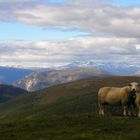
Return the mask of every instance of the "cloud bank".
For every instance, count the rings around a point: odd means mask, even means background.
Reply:
[[[81,0],[75,0],[77,1],[73,1],[61,4],[37,4],[32,7],[26,6],[22,8],[15,8],[8,12],[12,12],[13,19],[16,21],[28,24],[44,27],[55,27],[63,29],[78,29],[82,31],[90,32],[93,34],[99,33],[102,34],[107,34],[122,37],[139,37],[140,35],[140,31],[139,33],[140,27],[140,8],[138,7],[129,7],[129,8],[107,4],[101,2],[97,2],[89,0],[85,1]],[[16,1],[18,0],[14,0],[12,1]]]
[[[131,63],[135,60],[135,61],[139,61],[138,59],[140,58],[139,54],[140,50],[140,40],[133,38],[129,38],[107,37],[92,37],[88,36],[90,37],[77,37],[69,40],[53,41],[39,41],[35,42],[27,41],[16,41],[9,43],[0,43],[1,48],[0,49],[0,64],[7,63],[10,65],[20,65],[22,64],[27,67],[40,67],[44,66],[49,67],[55,67],[67,64],[68,63],[74,61],[82,61],[94,59],[95,61],[102,60],[106,61],[111,60],[112,63],[117,60],[118,61],[127,61]]]
[[[139,63],[140,43],[139,37],[140,35],[140,7],[126,7],[115,5],[105,2],[93,0],[87,0],[86,2],[83,0],[72,0],[68,1],[58,4],[50,4],[49,2],[34,0],[31,1],[27,0],[10,0],[8,1],[0,0],[0,22],[18,22],[26,24],[33,25],[44,28],[56,28],[62,30],[79,30],[85,32],[90,33],[90,36],[86,36],[76,37],[68,40],[56,41],[38,41],[34,42],[28,41],[15,41],[8,43],[0,43],[0,64],[3,65],[6,63],[10,65],[22,65],[30,67],[39,66],[59,66],[76,60],[83,61],[93,59],[98,60],[102,60],[106,61],[111,58],[112,61],[127,61],[131,63],[135,62]]]

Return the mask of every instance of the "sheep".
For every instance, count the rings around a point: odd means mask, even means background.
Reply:
[[[104,87],[99,89],[98,94],[99,111],[99,115],[104,115],[104,105],[122,105],[123,107],[123,115],[126,116],[127,116],[127,112],[128,110],[128,114],[131,115],[130,109],[130,105],[134,105],[135,103],[136,92],[137,92],[139,88],[139,84],[135,82],[130,83],[128,86],[120,87],[122,88],[112,87]],[[140,102],[140,98],[139,96],[139,100]],[[139,101],[139,105],[140,107],[140,103]],[[140,114],[139,115],[140,117]]]

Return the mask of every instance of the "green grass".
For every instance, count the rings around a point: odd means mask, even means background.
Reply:
[[[37,92],[25,95],[22,95],[6,103],[0,105],[0,140],[135,140],[139,139],[140,135],[140,119],[136,117],[126,117],[119,116],[122,112],[120,108],[116,107],[107,107],[105,117],[98,116],[97,97],[97,93],[99,88],[103,86],[122,86],[127,84],[133,81],[140,82],[140,78],[134,77],[110,77],[112,78],[107,78],[87,79],[65,84],[60,85],[46,89],[38,91]]]
[[[6,123],[0,123],[0,139],[3,140],[13,140],[17,139],[22,140],[33,140],[31,139],[38,140],[109,140],[138,140],[140,136],[140,120],[136,118],[131,118],[113,117],[109,116],[103,117],[98,117],[94,115],[90,114],[83,114],[79,115],[65,115],[61,116],[59,115],[55,115],[38,118],[28,118],[19,121]]]

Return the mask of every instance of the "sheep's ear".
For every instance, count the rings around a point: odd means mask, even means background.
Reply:
[[[138,83],[138,86],[140,86],[140,83]]]
[[[129,86],[131,86],[130,82],[128,85]]]

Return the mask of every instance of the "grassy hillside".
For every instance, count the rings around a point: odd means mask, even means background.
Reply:
[[[18,117],[22,117],[20,118],[26,117],[47,114],[67,114],[88,113],[96,113],[97,111],[97,93],[99,88],[105,86],[123,86],[133,81],[140,82],[140,78],[138,77],[111,77],[109,78],[98,78],[81,80],[74,82],[69,83],[56,86],[53,87],[28,94],[22,95],[17,98],[14,99],[5,104],[0,105],[0,118],[5,119],[3,118],[11,117],[15,118]]]
[[[0,103],[5,102],[11,99],[16,97],[17,96],[18,96],[27,92],[26,90],[16,87],[10,85],[6,85],[0,84]]]
[[[6,139],[24,139],[31,140],[29,139],[53,140],[66,139],[70,140],[89,139],[98,139],[103,140],[107,139],[114,140],[122,140],[135,139],[139,138],[140,126],[140,119],[131,117],[127,118],[122,118],[124,117],[114,115],[112,116],[108,110],[107,115],[103,118],[98,116],[97,111],[97,92],[100,87],[105,86],[123,86],[133,81],[140,82],[140,77],[112,77],[110,78],[105,78],[87,79],[65,84],[53,87],[28,94],[19,96],[19,97],[6,103],[0,105],[0,138],[5,140]],[[114,110],[110,111],[114,113]],[[119,113],[121,112],[119,109]]]

